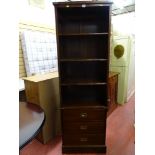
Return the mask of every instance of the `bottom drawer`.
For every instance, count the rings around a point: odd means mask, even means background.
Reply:
[[[105,143],[105,134],[91,134],[87,135],[89,134],[77,135],[78,134],[74,135],[73,134],[71,135],[63,135],[63,145],[104,145]]]

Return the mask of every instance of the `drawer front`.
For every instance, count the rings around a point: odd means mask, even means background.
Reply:
[[[106,115],[107,109],[102,108],[98,108],[90,109],[92,108],[88,109],[90,108],[84,109],[85,108],[81,109],[63,109],[62,112],[62,116],[63,122],[70,121],[75,121],[79,122],[86,121],[102,121],[106,119]]]
[[[90,134],[94,134],[98,133],[99,134],[103,134],[105,132],[106,124],[106,120],[102,121],[104,122],[78,122],[76,123],[72,122],[74,123],[70,122],[64,122],[63,125],[63,130],[64,134],[69,134],[73,133],[78,134],[76,133],[80,134],[84,134],[85,133]]]
[[[105,143],[105,134],[84,134],[68,135],[64,134],[66,135],[63,135],[63,145],[104,145]]]

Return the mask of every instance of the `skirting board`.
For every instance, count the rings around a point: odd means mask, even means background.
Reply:
[[[135,92],[135,90],[134,90],[132,91],[131,91],[130,95],[127,96],[126,101],[127,103],[131,97]]]

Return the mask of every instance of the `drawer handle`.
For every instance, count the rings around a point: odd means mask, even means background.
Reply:
[[[80,116],[82,118],[87,118],[87,113],[81,113]]]
[[[82,4],[81,7],[84,8],[86,7],[86,4]]]
[[[80,128],[80,130],[87,130],[87,126],[85,125],[81,125]]]
[[[86,138],[80,138],[80,141],[83,142],[87,142],[89,140]]]

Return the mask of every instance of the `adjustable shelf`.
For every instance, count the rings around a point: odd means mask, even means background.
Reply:
[[[77,58],[79,59],[75,58],[71,58],[69,59],[61,59],[58,61],[63,62],[80,62],[84,61],[82,62],[91,61],[107,61],[107,59],[103,59],[91,58]]]
[[[63,37],[68,36],[68,37],[71,36],[69,37],[74,36],[99,36],[108,35],[108,33],[68,33],[64,34],[60,34],[58,35]]]
[[[102,102],[77,102],[73,101],[75,102],[68,102],[62,103],[61,109],[74,109],[89,108],[102,108],[107,109],[107,106],[104,106]]]
[[[87,85],[104,85],[108,84],[104,82],[92,81],[75,81],[71,80],[73,81],[68,81],[61,83],[61,86],[76,85],[82,85],[80,86],[84,85],[82,86]]]
[[[93,79],[83,79],[85,78],[81,79],[82,78],[76,79],[78,78],[70,79],[68,78],[66,79],[61,82],[61,86],[76,85],[82,85],[80,86],[84,85],[82,86],[87,85],[105,85],[108,83],[104,82],[104,80],[99,80],[101,79],[96,80],[95,78]]]

